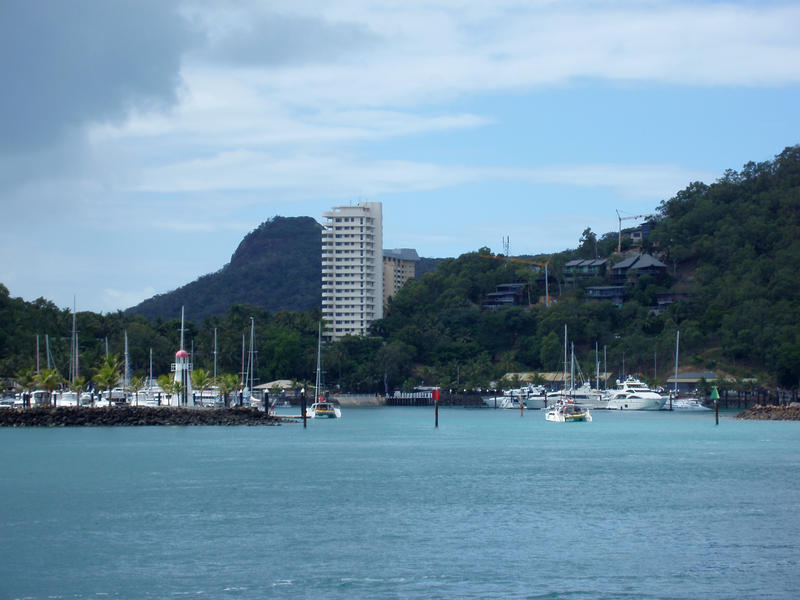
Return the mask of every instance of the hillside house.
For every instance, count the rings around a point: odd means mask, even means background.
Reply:
[[[635,282],[641,275],[647,275],[658,276],[667,272],[667,265],[666,265],[649,254],[641,254],[630,256],[611,266],[611,276],[612,282],[618,285]]]
[[[604,276],[606,267],[607,259],[576,259],[567,262],[564,266],[564,280],[567,285],[575,286],[578,281],[598,277]]]
[[[617,285],[615,286],[588,286],[585,288],[586,300],[602,301],[606,300],[611,302],[617,306],[622,306],[624,299],[624,295],[626,286],[622,285]]]
[[[679,292],[671,291],[657,294],[656,296],[657,300],[657,306],[653,309],[653,313],[660,314],[666,310],[668,306],[678,301],[689,299],[689,294],[685,292]]]
[[[526,304],[529,298],[528,285],[524,283],[508,283],[496,285],[496,291],[487,294],[482,306],[486,310],[494,310],[501,307],[508,306],[518,306]]]

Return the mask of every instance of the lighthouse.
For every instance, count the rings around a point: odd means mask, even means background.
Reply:
[[[184,406],[188,405],[188,401],[192,396],[191,374],[192,366],[189,353],[184,348],[184,309],[182,306],[181,321],[180,349],[175,353],[175,362],[171,365],[171,369],[174,373],[174,380],[176,384],[180,384],[180,392],[174,396],[175,400],[173,405]]]

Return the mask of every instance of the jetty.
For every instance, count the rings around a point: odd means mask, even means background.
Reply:
[[[82,407],[39,407],[20,409],[5,409],[0,411],[0,427],[25,427],[138,426],[250,426],[278,425],[291,420],[252,408],[198,408],[115,406],[98,408]]]

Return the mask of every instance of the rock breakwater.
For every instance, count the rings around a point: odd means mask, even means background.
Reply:
[[[785,420],[800,421],[800,405],[794,403],[788,406],[762,405],[757,405],[736,415],[736,418],[754,420]]]
[[[0,426],[11,427],[63,427],[86,426],[192,426],[275,425],[285,421],[279,418],[251,408],[191,408],[139,407],[126,406],[109,408],[41,407],[20,410],[10,409],[0,411]]]

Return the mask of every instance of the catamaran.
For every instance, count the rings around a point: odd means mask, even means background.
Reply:
[[[322,391],[321,362],[321,322],[318,326],[318,341],[315,392],[316,401],[307,410],[307,418],[341,418],[341,410],[339,406],[332,402],[326,400]]]

